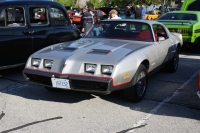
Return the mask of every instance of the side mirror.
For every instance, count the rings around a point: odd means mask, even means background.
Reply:
[[[161,42],[159,41],[164,41],[166,39],[163,37],[158,37],[158,41]]]

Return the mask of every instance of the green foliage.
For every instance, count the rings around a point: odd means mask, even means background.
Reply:
[[[164,0],[112,0],[112,6],[116,5],[120,8],[124,8],[129,4],[134,4],[135,5],[139,4],[142,5],[140,4],[145,3],[145,5],[158,4],[159,4]]]
[[[89,0],[87,3],[88,6],[94,8],[94,7],[97,8],[103,6],[107,6],[108,4],[107,5],[108,1],[109,0]]]
[[[97,8],[101,6],[114,6],[116,5],[120,8],[124,8],[129,4],[135,4],[133,5],[145,3],[147,5],[156,4],[160,4],[160,3],[164,1],[162,0],[89,0],[87,3],[89,7],[93,7]],[[80,0],[54,0],[66,6],[71,6],[75,7],[76,5],[78,8]],[[179,0],[174,0],[177,1]],[[171,0],[167,0],[169,1]],[[111,5],[110,4],[111,2]]]
[[[73,8],[76,4],[77,0],[55,0],[55,1],[60,3],[66,6],[73,6]]]

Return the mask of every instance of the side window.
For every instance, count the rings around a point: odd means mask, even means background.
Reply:
[[[195,1],[189,5],[188,6],[187,10],[192,11],[200,11],[200,1]]]
[[[48,15],[47,9],[48,8],[44,7],[40,6],[42,7],[29,7],[30,24],[32,26],[44,26],[49,24],[49,21],[47,15],[48,17],[47,13]]]
[[[157,39],[159,38],[157,37],[164,37],[165,39],[169,38],[166,32],[166,31],[162,25],[153,25],[153,27],[155,39],[158,41]]]
[[[53,25],[66,25],[66,24],[68,21],[68,19],[67,19],[65,14],[67,14],[60,9],[56,7],[51,7],[50,10],[50,14],[51,20]]]
[[[24,9],[21,7],[8,7],[10,8],[6,8],[2,10],[1,9],[0,16],[0,27],[17,27],[24,26],[26,25],[25,20]]]

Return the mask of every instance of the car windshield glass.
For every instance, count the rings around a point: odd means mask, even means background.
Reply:
[[[166,14],[160,17],[158,20],[192,20],[196,21],[197,19],[197,18],[196,14],[192,14],[180,13],[168,13],[170,14]]]
[[[149,24],[140,22],[124,22],[120,21],[118,22],[114,21],[109,21],[103,22],[104,21],[97,23],[92,26],[89,31],[84,37],[85,38],[100,38],[117,39],[130,40],[145,41],[149,41],[149,42],[153,41],[153,38],[151,29]]]

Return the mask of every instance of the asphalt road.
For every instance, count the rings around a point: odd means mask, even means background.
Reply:
[[[22,68],[18,68],[0,71],[0,133],[6,133],[10,132],[15,133],[91,133],[169,133],[200,133],[200,99],[196,96],[197,88],[197,74],[200,68],[200,54],[197,54],[182,52],[180,56],[180,64],[177,72],[172,74],[168,73],[163,70],[160,71],[149,79],[147,92],[144,100],[138,103],[132,103],[127,101],[118,93],[107,95],[99,95],[87,93],[71,91],[49,92],[40,86],[32,84],[26,81],[22,75]]]

